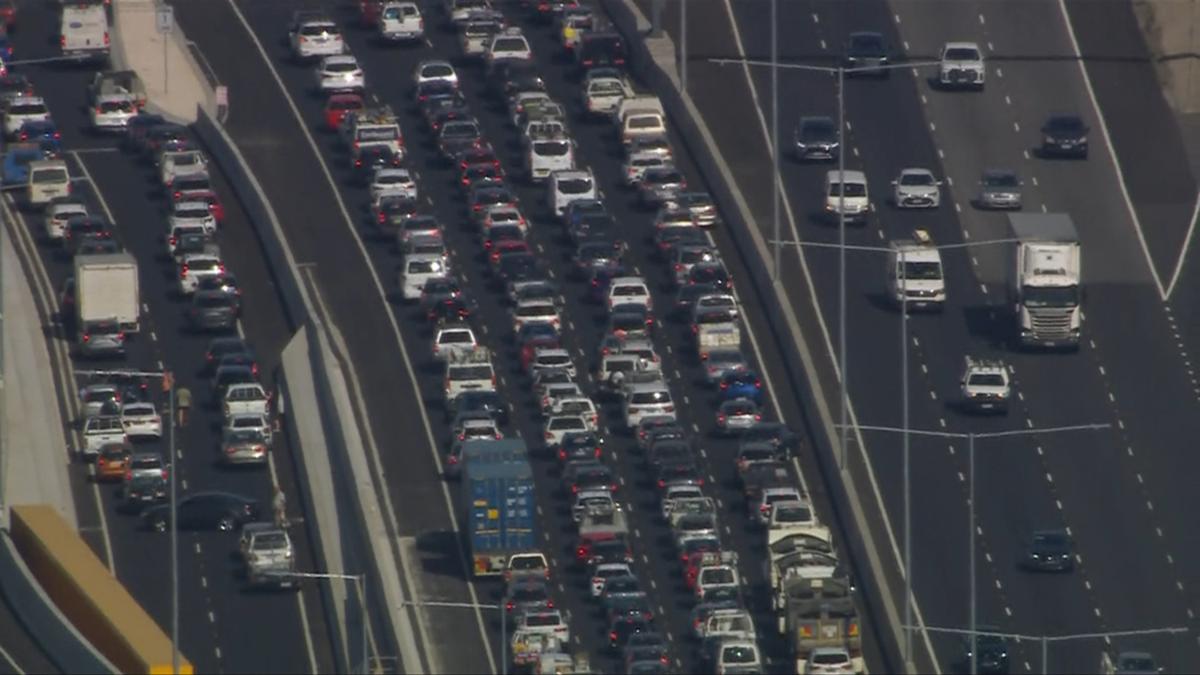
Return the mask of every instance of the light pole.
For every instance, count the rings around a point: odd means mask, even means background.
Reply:
[[[922,61],[855,67],[800,64],[782,64],[778,62],[775,21],[776,0],[772,0],[772,57],[771,61],[720,58],[708,59],[713,63],[771,67],[773,72],[780,68],[835,74],[837,78],[838,136],[838,178],[844,180],[845,164],[845,143],[842,137],[845,127],[844,82],[846,74],[938,66],[940,61]],[[840,424],[841,431],[837,458],[839,469],[844,471],[848,452],[848,365],[846,345],[847,319],[846,296],[846,263],[845,259],[846,229],[844,184],[839,182],[838,217],[839,241],[839,328]],[[773,127],[771,140],[774,167],[775,200],[778,205],[780,174],[778,156],[780,145],[778,130],[778,94],[773,93]],[[779,210],[775,207],[773,229],[776,243],[781,241]],[[781,267],[781,254],[778,247],[775,252],[773,278],[778,279]],[[773,76],[773,85],[777,82],[777,76]],[[777,86],[773,86],[773,91],[777,92]]]
[[[179,630],[180,617],[179,598],[178,529],[176,525],[177,495],[177,467],[174,466],[176,457],[175,433],[176,421],[175,390],[173,373],[169,371],[111,370],[75,370],[77,376],[108,378],[120,377],[127,378],[157,379],[161,381],[163,391],[168,394],[168,462],[170,539],[171,619],[172,673],[178,674],[180,669]]]
[[[347,581],[353,581],[359,599],[361,628],[361,675],[367,675],[370,671],[369,644],[369,621],[367,597],[367,573],[351,574],[304,572],[296,572],[266,572],[264,576],[275,576],[284,578],[332,580]],[[348,634],[348,629],[343,618],[342,630]]]
[[[904,530],[903,539],[904,574],[906,579],[906,591],[904,599],[905,625],[912,625],[912,606],[911,589],[908,584],[911,570],[912,549],[911,532],[911,514],[910,445],[907,431],[910,417],[908,351],[907,345],[908,293],[903,287],[900,292],[901,320],[900,336],[902,393],[901,399],[903,428],[895,430],[904,433],[902,449],[903,493],[904,508],[903,513]],[[908,275],[906,247],[898,247],[867,245],[848,245],[844,243],[844,231],[843,227],[843,242],[838,244],[819,242],[774,241],[776,250],[785,245],[819,248],[837,248],[843,261],[848,250],[882,253],[899,251],[899,268],[896,272],[898,279],[907,280]],[[1020,241],[1015,238],[996,239],[938,245],[922,244],[922,248],[936,251],[1008,244]],[[912,634],[906,631],[904,649],[906,664],[912,664]],[[848,439],[849,429],[847,420],[843,418],[839,436],[843,440]],[[841,383],[843,403],[848,403],[847,381],[843,376]],[[840,356],[845,360],[846,350],[843,342]],[[839,465],[844,468],[845,447]],[[842,282],[841,287],[843,295],[846,287]],[[844,312],[845,302],[843,297],[841,304]],[[848,406],[843,405],[843,414]]]
[[[680,52],[680,70],[681,90],[686,94],[688,85],[688,29],[687,12],[688,0],[679,0],[680,10],[680,29],[681,43]]]
[[[979,635],[999,637],[1012,640],[1035,642],[1041,643],[1041,671],[1043,675],[1049,675],[1048,658],[1049,643],[1086,640],[1104,640],[1111,643],[1112,638],[1158,635],[1174,635],[1187,633],[1191,630],[1186,627],[1170,627],[1091,633],[1066,634],[1062,635],[1030,635],[989,631],[967,630],[959,628],[924,626],[923,629],[930,632],[954,635],[970,635],[972,639],[972,647],[974,652],[974,638]],[[1085,672],[1092,665],[1079,667],[1079,672]],[[1102,661],[1110,658],[1107,653],[1103,653]],[[1059,669],[1059,672],[1070,672]]]
[[[903,434],[905,453],[904,487],[905,537],[905,562],[904,567],[906,620],[905,625],[906,661],[910,662],[913,633],[913,625],[911,619],[911,528],[910,477],[908,467],[908,440],[911,435],[944,438],[966,439],[968,443],[968,462],[969,468],[968,507],[969,553],[968,572],[970,588],[969,599],[969,629],[971,633],[971,654],[970,673],[976,673],[977,650],[975,645],[977,621],[975,483],[975,439],[984,439],[1053,434],[1107,429],[1112,426],[1106,423],[1073,425],[1039,429],[1020,429],[995,432],[953,432],[913,429],[906,424],[903,428],[867,425],[856,425],[859,430]]]

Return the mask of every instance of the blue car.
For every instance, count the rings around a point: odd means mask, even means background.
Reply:
[[[3,185],[17,185],[24,184],[27,180],[29,163],[43,159],[45,156],[42,150],[35,144],[11,145],[5,155],[3,166]]]
[[[41,143],[44,149],[56,152],[61,152],[61,134],[52,120],[31,120],[23,124],[20,128],[17,135],[18,140],[23,142],[27,141]]]
[[[721,377],[719,381],[720,398],[721,402],[743,398],[748,398],[761,405],[763,396],[762,382],[758,375],[752,370],[729,371]]]

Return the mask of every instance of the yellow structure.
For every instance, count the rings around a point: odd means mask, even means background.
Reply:
[[[121,672],[128,674],[166,675],[172,672],[172,651],[170,639],[96,556],[78,534],[52,507],[45,505],[11,506],[10,535],[17,549],[45,592],[80,633]],[[179,675],[194,675],[193,665],[181,656]]]

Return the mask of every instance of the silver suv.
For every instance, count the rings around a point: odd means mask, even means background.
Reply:
[[[94,358],[109,357],[123,357],[125,353],[125,341],[126,337],[118,322],[114,320],[84,322],[79,331],[79,352],[81,356]]]
[[[965,360],[965,368],[961,383],[961,387],[964,407],[970,412],[1007,412],[1010,394],[1010,381],[1007,368],[1002,361],[992,360],[974,359],[968,356]]]
[[[1022,192],[1023,182],[1015,171],[1000,169],[985,170],[980,179],[980,189],[977,206],[984,209],[1005,209],[1020,210],[1022,206]]]
[[[269,522],[253,522],[243,526],[240,539],[240,551],[245,567],[247,581],[252,585],[265,584],[289,586],[296,582],[296,577],[290,575],[295,569],[295,559],[293,546],[287,531]]]
[[[937,179],[930,170],[922,168],[904,168],[900,173],[897,179],[892,181],[894,205],[898,208],[937,208],[940,204],[940,188],[942,181]]]

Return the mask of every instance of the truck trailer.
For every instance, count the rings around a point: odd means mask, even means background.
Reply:
[[[513,556],[538,553],[537,510],[533,473],[525,443],[515,439],[472,441],[463,448],[463,495],[466,523],[466,538],[472,560],[473,573],[475,577],[504,575]]]
[[[77,326],[81,327],[97,321],[117,321],[123,331],[132,333],[139,331],[141,305],[137,261],[130,253],[79,255],[75,257],[76,316]]]
[[[1016,322],[1018,345],[1027,348],[1058,348],[1077,349],[1080,341],[1082,314],[1081,247],[1077,231],[1069,215],[1058,213],[1016,213],[1008,215],[1013,238],[1017,240],[1012,250],[1012,271],[1008,291]]]

